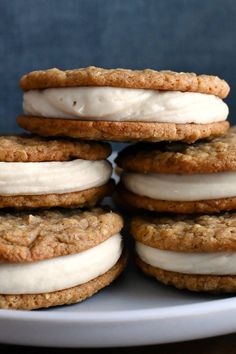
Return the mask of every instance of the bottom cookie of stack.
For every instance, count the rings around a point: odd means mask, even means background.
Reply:
[[[22,309],[26,310],[76,303],[81,301],[91,296],[101,289],[109,285],[124,270],[127,258],[123,250],[120,232],[123,225],[122,219],[118,214],[97,208],[84,212],[78,210],[68,211],[47,211],[30,214],[25,213],[9,214],[0,214],[0,256],[2,261],[0,267],[0,308]]]
[[[179,216],[171,218],[146,216],[133,218],[131,232],[136,241],[137,264],[144,273],[153,276],[158,280],[165,284],[172,285],[180,289],[187,289],[192,291],[223,292],[236,292],[236,245],[235,241],[236,235],[236,213],[226,213],[219,216]]]

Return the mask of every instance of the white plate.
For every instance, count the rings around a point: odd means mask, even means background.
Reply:
[[[111,286],[105,289],[90,299],[80,304],[45,310],[29,312],[23,311],[0,310],[0,342],[27,345],[65,347],[96,347],[119,346],[154,344],[201,338],[233,332],[236,330],[236,297],[230,297],[223,298],[206,295],[193,294],[189,292],[184,292],[159,284],[153,278],[147,278],[131,265],[125,274]]]
[[[201,338],[230,333],[236,331],[236,297],[228,296],[220,297],[181,291],[160,284],[155,279],[146,277],[136,269],[130,256],[131,260],[127,270],[116,282],[93,297],[79,304],[46,310],[28,312],[22,311],[0,310],[0,342],[5,343],[41,346],[68,347],[92,347],[131,346],[164,343]]]

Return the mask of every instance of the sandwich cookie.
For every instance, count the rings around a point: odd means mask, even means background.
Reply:
[[[143,144],[137,144],[124,149],[119,155],[116,161],[119,167],[124,169],[118,189],[118,197],[122,204],[128,205],[134,208],[138,208],[161,212],[186,213],[214,213],[229,210],[236,209],[236,127],[232,127],[225,136],[213,139],[212,141],[203,141],[197,142],[190,146],[183,143]]]
[[[168,285],[172,285],[178,288],[194,291],[221,292],[236,292],[236,213],[227,213],[217,216],[180,216],[171,218],[167,217],[154,217],[150,216],[138,217],[132,219],[131,232],[136,241],[137,264],[141,269],[145,273],[154,277],[161,282]]]
[[[109,144],[103,143],[67,140],[50,140],[33,136],[0,136],[0,208],[10,207],[22,209],[27,208],[76,207],[88,207],[93,206],[97,203],[104,197],[112,192],[114,187],[114,183],[110,178],[112,171],[111,165],[106,159],[109,155],[111,151]]]
[[[73,210],[51,211],[43,211],[31,214],[24,212],[20,212],[13,214],[0,214],[0,308],[11,309],[21,309],[28,310],[75,303],[79,302],[91,296],[101,289],[107,286],[124,270],[127,256],[122,252],[122,239],[120,233],[124,221],[118,214],[98,208],[90,211]]]
[[[23,105],[24,115],[20,115],[17,120],[19,125],[25,129],[43,136],[67,136],[77,138],[97,140],[128,141],[175,141],[182,140],[190,143],[202,138],[220,136],[228,130],[229,124],[226,120],[228,115],[228,106],[222,101],[229,93],[229,85],[223,80],[215,76],[203,75],[197,75],[193,73],[179,73],[168,71],[113,69],[105,69],[93,67],[63,71],[56,69],[30,72],[21,78],[20,85],[24,92]]]

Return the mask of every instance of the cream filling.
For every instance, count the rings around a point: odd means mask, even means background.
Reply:
[[[169,174],[150,174],[128,173],[129,172],[122,174],[122,181],[126,189],[138,195],[148,197],[153,199],[171,201],[193,201],[218,199],[223,198],[236,197],[236,172],[228,172],[205,174],[191,174],[187,175]]]
[[[177,252],[157,249],[143,244],[139,242],[136,242],[136,252],[141,259],[146,263],[154,267],[160,268],[165,270],[188,274],[201,274],[224,275],[236,275],[236,252],[221,252],[193,253]]]
[[[50,194],[55,193],[59,194],[80,191],[105,184],[109,179],[112,172],[112,168],[109,162],[104,160],[96,161],[77,159],[72,161],[58,162],[29,162],[25,163],[15,162],[0,162],[0,195],[31,195]]]
[[[171,91],[163,91],[143,89],[117,88],[111,87],[74,87],[70,88],[52,88],[41,90],[31,90],[24,93],[23,106],[24,114],[29,115],[56,118],[62,118],[86,120],[111,121],[127,121],[166,122],[182,124],[189,123],[194,123],[203,124],[221,121],[225,120],[228,115],[228,106],[217,96],[206,94],[189,92]]]
[[[120,234],[116,234],[105,241],[94,247],[80,253],[50,259],[31,263],[9,264],[0,263],[0,294],[35,294],[56,291],[73,287],[87,282],[103,274],[113,267],[120,257],[122,252],[122,239]]]

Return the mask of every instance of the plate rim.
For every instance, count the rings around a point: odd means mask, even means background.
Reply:
[[[61,322],[86,323],[91,322],[95,323],[108,322],[130,322],[152,320],[167,318],[185,317],[210,313],[220,313],[232,309],[236,309],[236,296],[231,297],[233,298],[211,300],[198,303],[182,305],[167,306],[160,308],[153,307],[155,308],[116,311],[85,311],[80,313],[78,312],[52,312],[45,310],[35,311],[0,309],[0,320],[5,320],[3,319],[26,321],[37,321],[41,322],[45,321],[56,322]]]

